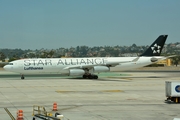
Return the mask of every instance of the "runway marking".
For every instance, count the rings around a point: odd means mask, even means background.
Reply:
[[[101,92],[125,92],[122,90],[104,90]]]
[[[108,78],[114,78],[120,80],[132,80],[134,79],[128,78],[116,77],[105,77]]]
[[[93,86],[164,86],[164,84],[130,84],[132,85],[128,84],[116,84],[112,85],[114,84],[110,85],[111,84],[103,85],[105,84],[99,85],[95,84],[93,85],[69,85],[55,86],[11,86],[13,87],[7,86],[0,86],[0,88],[34,88],[47,87],[45,88],[54,87],[87,87],[90,86],[88,87]]]
[[[125,92],[122,90],[101,90],[97,91],[99,90],[95,91],[72,91],[62,90],[58,90],[54,92],[61,93],[89,93],[102,92]]]
[[[4,108],[4,109],[11,118],[13,120],[15,120],[14,116],[13,116],[7,108]]]

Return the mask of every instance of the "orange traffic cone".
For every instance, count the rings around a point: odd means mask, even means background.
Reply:
[[[23,110],[18,110],[17,113],[17,120],[23,120]]]
[[[57,111],[57,104],[56,101],[53,105],[53,111]]]

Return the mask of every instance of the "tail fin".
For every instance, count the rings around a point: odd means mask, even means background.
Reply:
[[[160,35],[152,44],[144,53],[139,56],[160,56],[162,50],[166,40],[168,36],[169,35]]]

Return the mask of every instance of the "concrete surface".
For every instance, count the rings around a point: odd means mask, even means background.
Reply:
[[[180,71],[176,70],[158,71],[148,70],[145,72],[134,71],[128,72],[103,73],[98,80],[94,80],[68,77],[51,76],[43,77],[29,76],[24,80],[20,80],[20,77],[18,75],[14,76],[14,74],[1,70],[0,73],[0,120],[10,120],[10,118],[6,112],[5,112],[4,108],[7,107],[12,114],[16,117],[17,110],[22,109],[24,112],[24,120],[32,120],[32,105],[38,105],[45,106],[48,111],[54,113],[52,110],[54,101],[58,103],[58,112],[64,115],[64,120],[173,120],[173,118],[180,118],[180,109],[179,104],[168,104],[163,101],[166,99],[165,94],[165,81],[180,81]]]

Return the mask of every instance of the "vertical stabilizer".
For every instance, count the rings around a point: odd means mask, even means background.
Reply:
[[[161,53],[166,40],[168,35],[160,35],[151,45],[144,53],[139,56],[160,56]]]

